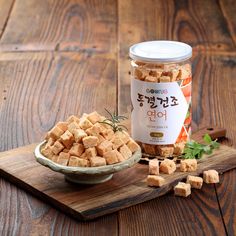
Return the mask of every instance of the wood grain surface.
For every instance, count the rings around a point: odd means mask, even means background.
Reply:
[[[182,40],[194,46],[193,117],[193,126],[194,130],[209,124],[227,126],[228,143],[236,148],[235,123],[235,81],[236,35],[236,5],[234,0],[155,0],[85,1],[80,0],[76,1],[50,0],[41,1],[21,0],[0,0],[0,85],[0,152],[39,140],[44,132],[53,125],[53,120],[63,119],[64,115],[83,111],[72,98],[61,99],[62,90],[65,86],[62,79],[68,79],[81,93],[77,95],[82,104],[89,104],[88,97],[92,100],[92,107],[101,110],[101,100],[111,107],[117,103],[117,109],[122,113],[129,113],[129,72],[128,49],[131,44],[144,40],[163,39]],[[185,209],[181,199],[171,199],[163,197],[159,205],[156,200],[118,212],[120,217],[115,214],[87,223],[79,223],[34,198],[30,195],[1,179],[0,184],[0,230],[3,235],[65,235],[117,235],[130,235],[134,232],[144,235],[156,234],[163,235],[205,235],[205,229],[210,229],[207,235],[215,235],[214,225],[224,225],[228,235],[235,235],[236,216],[234,211],[236,202],[235,187],[236,171],[231,171],[223,176],[224,185],[216,186],[216,191],[212,193],[212,188],[204,187],[204,193],[198,191],[196,196],[204,201],[198,201],[193,197],[192,206],[205,210],[209,215],[201,211],[195,210],[200,220],[198,225],[187,221],[190,214],[182,214]],[[88,71],[88,62],[82,59],[78,66],[78,71],[70,65],[72,57],[94,59],[97,54],[106,54],[103,59],[113,68],[111,73],[105,75],[103,83],[99,83],[99,77],[104,71],[97,59],[93,63],[98,65],[95,69],[99,74],[96,80],[100,87],[99,91],[93,87],[93,95],[84,94],[83,86],[89,91],[93,85],[85,77],[83,81],[79,80],[85,71],[85,75],[92,74],[93,67]],[[205,198],[206,194],[211,197],[211,206],[214,202],[214,210],[220,212],[221,217],[212,217],[212,211],[204,208]],[[57,65],[53,59],[54,50],[61,58],[61,51],[72,51],[71,55]],[[36,103],[39,99],[39,90],[44,92],[44,104],[40,106]],[[164,228],[157,224],[162,219],[170,219],[170,224]],[[171,215],[166,214],[165,207],[173,205]],[[114,91],[113,95],[105,89],[100,90],[110,82],[109,88]],[[47,90],[42,84],[46,76],[49,81]],[[102,93],[109,94],[109,98],[99,100]],[[59,103],[61,108],[56,114],[52,114],[51,110],[55,111]],[[221,235],[225,234],[218,226],[217,231]],[[46,56],[43,51],[53,51]],[[139,219],[145,217],[145,224]],[[152,210],[155,206],[158,215]],[[217,204],[215,199],[219,199],[219,208]],[[210,223],[209,216],[214,223]]]
[[[131,168],[116,173],[111,180],[102,184],[86,186],[72,184],[64,180],[64,176],[45,167],[36,162],[33,152],[36,145],[31,145],[14,150],[0,153],[0,175],[13,183],[54,206],[67,214],[72,216],[77,219],[82,220],[87,220],[96,218],[119,210],[163,195],[172,189],[179,181],[183,181],[189,174],[178,170],[172,175],[161,174],[165,179],[165,185],[160,188],[152,188],[147,186],[146,182],[146,178],[148,174],[148,165],[138,164]],[[190,174],[197,175],[203,174],[203,170],[214,169],[221,173],[236,168],[236,149],[221,145],[222,146],[211,155],[205,157],[198,161],[198,167],[197,171]],[[194,140],[202,136],[202,131],[193,135]],[[216,218],[220,216],[220,212],[216,210]],[[213,228],[217,228],[218,225],[214,225],[214,221],[212,221]],[[203,214],[209,215],[210,210]],[[215,210],[217,205],[213,202]],[[189,202],[190,206],[193,201]],[[200,203],[196,202],[197,206]],[[200,216],[202,214],[196,213]]]

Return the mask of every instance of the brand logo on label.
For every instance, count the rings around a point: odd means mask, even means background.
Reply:
[[[151,89],[147,88],[146,91],[147,93],[156,94],[168,94],[168,90],[166,89]]]

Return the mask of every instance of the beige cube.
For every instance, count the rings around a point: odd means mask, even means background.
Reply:
[[[114,136],[118,137],[125,143],[123,144],[127,144],[129,142],[130,138],[129,134],[125,131],[118,131],[114,133]]]
[[[82,129],[85,130],[93,126],[93,124],[86,118],[81,118],[79,124]]]
[[[88,137],[84,137],[82,140],[84,147],[87,148],[93,147],[97,146],[98,142],[98,138],[95,136],[86,136]]]
[[[188,159],[184,160],[181,160],[180,167],[180,171],[185,172],[189,172],[196,171],[197,169],[197,160],[195,159]]]
[[[83,145],[79,143],[75,143],[71,148],[69,151],[69,152],[71,156],[75,156],[80,157],[84,151],[84,147]]]
[[[70,160],[68,165],[72,166],[87,167],[89,166],[89,161],[85,159],[80,158],[75,156],[71,156],[70,159]]]
[[[104,152],[105,153],[112,150],[112,147],[113,145],[111,141],[105,140],[96,147],[99,155],[102,156],[104,156]]]
[[[69,123],[68,127],[68,131],[69,131],[73,134],[75,133],[73,132],[77,129],[80,129],[80,127],[78,123],[74,121],[74,122]]]
[[[159,187],[163,186],[165,182],[165,179],[163,177],[154,175],[148,175],[147,179],[146,180],[148,186]]]
[[[86,130],[86,132],[88,135],[95,136],[99,135],[101,131],[101,127],[98,123],[94,125]]]
[[[79,166],[79,160],[77,156],[71,156],[69,159],[68,166],[76,167]]]
[[[85,150],[85,154],[86,158],[84,159],[90,159],[88,158],[97,156],[97,152],[95,147],[90,147],[92,148],[88,148]]]
[[[74,130],[74,136],[75,140],[77,143],[81,142],[83,138],[87,136],[87,133],[82,129],[78,129]]]
[[[187,197],[188,196],[191,194],[191,185],[188,183],[179,182],[174,188],[174,194],[177,196]]]
[[[100,145],[104,140],[105,142],[105,138],[101,135],[100,134],[95,136],[98,138],[98,145]]]
[[[174,144],[174,154],[177,155],[181,155],[183,153],[185,146],[185,142],[182,142]]]
[[[152,175],[159,175],[159,161],[156,159],[152,159],[154,160],[150,160],[149,163],[149,174]]]
[[[55,155],[59,154],[64,148],[63,144],[62,144],[58,141],[56,141],[52,147],[52,150]]]
[[[132,152],[130,150],[127,145],[124,145],[119,148],[119,152],[121,153],[125,160],[126,160],[132,156]]]
[[[65,121],[69,123],[75,122],[79,123],[79,118],[77,116],[73,115],[72,115]]]
[[[92,124],[96,124],[94,123],[101,121],[101,116],[95,111],[93,112],[89,114],[88,114],[87,118]]]
[[[91,167],[103,166],[106,165],[106,159],[98,156],[94,156],[96,157],[91,157],[90,160]]]
[[[173,69],[171,72],[170,79],[171,77],[171,82],[172,82],[176,81],[179,73],[179,70],[177,69]]]
[[[150,155],[156,155],[157,151],[156,150],[156,145],[147,144],[143,143],[142,146],[144,152]]]
[[[116,155],[119,163],[120,162],[125,161],[125,159],[121,153],[116,149],[114,150],[116,153]]]
[[[45,147],[49,147],[53,146],[54,142],[55,142],[54,139],[53,139],[50,137],[45,145]]]
[[[109,164],[114,164],[119,162],[118,157],[117,159],[117,154],[115,150],[111,150],[113,151],[109,151],[103,154],[105,155],[103,156],[106,160],[106,163]]]
[[[51,159],[53,162],[57,163],[59,156],[57,155],[53,155]]]
[[[176,169],[176,165],[174,161],[173,160],[165,159],[165,160],[161,162],[160,167],[160,171],[166,174],[170,174],[174,173]]]
[[[114,131],[112,129],[108,128],[109,129],[105,129],[101,131],[102,136],[107,140],[111,140],[114,134]]]
[[[50,146],[45,146],[42,150],[41,148],[41,153],[46,157],[50,159],[53,159],[51,158],[55,155],[54,154],[52,150],[52,147]]]
[[[159,79],[161,84],[162,83],[171,82],[171,80],[170,76],[161,76]]]
[[[188,175],[187,178],[186,184],[187,183],[189,183],[190,184],[192,188],[200,189],[202,188],[203,180],[201,177]]]
[[[129,142],[127,144],[128,147],[131,151],[133,153],[140,149],[139,145],[131,138],[130,138]]]
[[[49,132],[49,137],[50,137],[55,140],[59,139],[59,138],[64,132],[62,129],[57,126],[53,127]]]
[[[184,69],[185,68],[182,68],[179,70],[178,79],[182,80],[188,78],[190,75],[189,71]]]
[[[65,132],[68,128],[68,122],[58,122],[56,126],[58,127]]]
[[[219,183],[219,175],[217,171],[215,170],[207,170],[209,171],[204,171],[203,174],[203,179],[205,183]]]
[[[69,148],[73,145],[74,139],[74,137],[72,133],[68,130],[62,135],[61,134],[60,140],[64,146],[68,149],[71,149]]]
[[[145,79],[146,82],[154,82],[154,83],[158,82],[156,77],[152,76],[147,76]]]
[[[160,156],[163,157],[172,157],[174,152],[174,147],[172,146],[158,146],[158,151]]]
[[[116,149],[122,146],[123,144],[124,146],[124,143],[122,139],[118,136],[116,136],[114,135],[112,139],[111,140],[112,144],[113,142],[113,149]]]
[[[67,166],[70,156],[70,154],[68,153],[61,152],[59,155],[57,162],[57,163],[62,165]]]

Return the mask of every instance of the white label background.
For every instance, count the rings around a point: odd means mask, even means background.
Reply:
[[[180,87],[177,82],[163,83],[154,83],[141,81],[133,78],[131,80],[131,98],[133,109],[131,116],[132,123],[131,128],[132,137],[136,140],[144,143],[151,144],[174,144],[180,132],[184,122],[188,108],[187,102],[182,92]],[[138,93],[149,97],[153,96],[165,99],[169,96],[169,107],[165,108],[161,105],[159,100],[155,100],[155,105],[159,106],[156,108],[150,108],[150,104],[147,103],[147,99],[144,98],[143,106],[140,106],[140,102],[137,101],[138,97]],[[164,118],[158,119],[154,122],[150,121],[147,112],[150,111],[154,111],[158,112],[162,112],[166,110],[167,114],[167,118],[165,121]],[[170,106],[170,96],[175,96],[178,100],[179,105],[175,106]],[[152,132],[160,132],[164,134],[163,137],[159,138],[151,137],[150,134]],[[152,89],[157,90],[167,90],[167,94],[154,93],[146,92]]]

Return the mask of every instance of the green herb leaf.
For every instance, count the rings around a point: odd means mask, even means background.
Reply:
[[[207,154],[208,155],[212,154],[213,150],[219,148],[219,144],[220,145],[217,141],[218,140],[212,140],[210,136],[207,134],[205,134],[203,138],[203,140],[208,144],[202,144],[192,140],[186,143],[184,151],[181,157],[181,158],[186,159],[198,159],[202,158],[203,154]]]
[[[126,130],[128,130],[127,127],[119,123],[124,120],[128,118],[125,116],[120,115],[116,115],[116,113],[114,112],[112,113],[106,109],[105,109],[108,114],[109,114],[110,118],[107,118],[100,122],[99,123],[107,124],[108,125],[112,127],[114,132]]]
[[[205,134],[203,138],[206,143],[210,144],[212,141],[212,140],[209,134]]]

